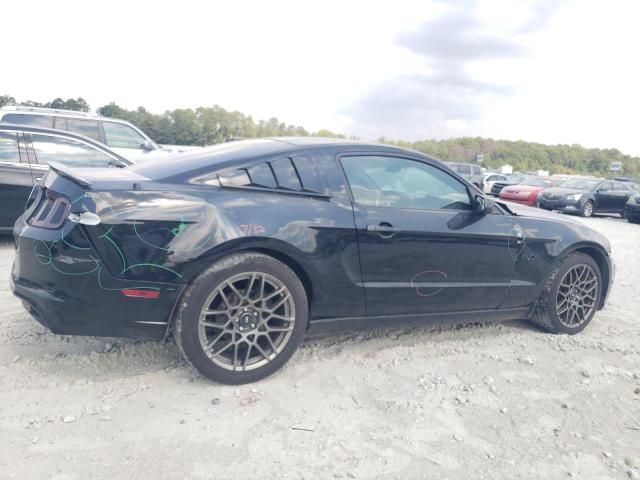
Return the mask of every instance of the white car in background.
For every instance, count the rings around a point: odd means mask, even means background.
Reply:
[[[502,182],[507,180],[508,176],[502,174],[494,173],[485,173],[483,184],[483,191],[486,193],[490,193],[494,183],[497,182]]]
[[[131,160],[145,160],[171,153],[194,150],[201,147],[189,146],[173,146],[158,145],[154,142],[141,130],[132,124],[126,121],[84,112],[36,107],[18,106],[5,106],[0,109],[0,123],[6,123],[51,128],[68,131],[88,137],[105,145],[120,155]]]

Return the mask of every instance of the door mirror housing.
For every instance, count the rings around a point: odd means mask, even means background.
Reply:
[[[154,146],[151,141],[147,140],[145,140],[141,145],[141,149],[145,151],[150,151],[155,149]]]
[[[476,195],[474,198],[474,212],[481,214],[488,214],[493,210],[494,206],[494,201],[485,197],[481,195]]]

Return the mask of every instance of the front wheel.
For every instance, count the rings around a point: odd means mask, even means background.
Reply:
[[[581,210],[581,215],[584,217],[591,217],[593,214],[593,210],[594,206],[593,201],[589,200],[587,200],[584,204]]]
[[[232,255],[216,263],[200,275],[184,293],[175,317],[174,332],[177,344],[188,362],[207,378],[221,383],[238,384],[253,382],[272,374],[286,363],[300,344],[307,327],[308,315],[307,295],[297,275],[283,263],[269,256],[256,253],[243,253]]]
[[[597,264],[591,256],[577,252],[568,255],[551,273],[544,287],[531,321],[551,333],[575,334],[583,330],[592,319],[599,305],[602,288],[601,272]]]

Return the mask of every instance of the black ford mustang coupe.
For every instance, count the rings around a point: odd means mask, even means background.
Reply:
[[[159,338],[172,334],[188,361],[207,378],[226,383],[249,383],[273,373],[291,357],[308,329],[369,328],[384,320],[388,326],[412,323],[529,319],[550,332],[572,334],[581,331],[604,305],[613,277],[608,240],[586,226],[556,214],[517,205],[494,203],[436,159],[401,148],[325,139],[284,138],[233,142],[177,157],[121,169],[72,169],[55,163],[41,185],[36,186],[14,230],[17,252],[12,274],[12,288],[30,313],[54,333]]]

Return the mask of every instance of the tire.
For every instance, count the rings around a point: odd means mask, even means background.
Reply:
[[[594,208],[594,204],[592,200],[587,200],[583,205],[580,213],[582,217],[588,218],[592,216]]]
[[[548,332],[559,334],[576,334],[583,330],[591,321],[598,307],[602,292],[602,277],[599,267],[593,258],[585,254],[577,252],[568,255],[554,268],[546,281],[537,304],[530,321]],[[566,286],[567,281],[580,275],[588,278],[586,273],[580,274],[585,271],[593,275],[594,282],[580,289],[575,296],[567,290]],[[579,298],[592,307],[585,312],[585,307],[575,307],[571,305],[575,299]],[[590,290],[590,295],[581,295],[586,289]],[[575,317],[567,312],[575,309]],[[575,320],[575,324],[568,319]],[[577,314],[581,310],[582,315]]]
[[[308,317],[308,306],[306,293],[302,284],[294,272],[283,263],[267,255],[256,253],[240,253],[231,255],[215,263],[201,274],[196,279],[184,292],[174,318],[174,337],[179,348],[187,361],[206,378],[225,384],[241,384],[253,382],[271,375],[286,363],[298,347],[307,329]]]
[[[640,223],[640,217],[630,216],[626,215],[628,216],[626,218],[629,223],[638,224]]]

